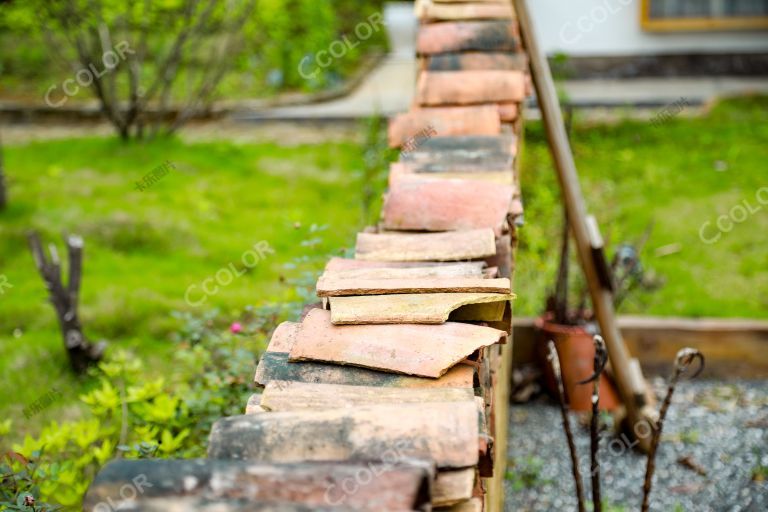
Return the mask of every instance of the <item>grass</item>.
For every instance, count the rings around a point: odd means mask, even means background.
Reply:
[[[27,249],[25,231],[37,228],[46,241],[60,243],[61,231],[80,233],[86,242],[80,316],[90,339],[107,339],[112,348],[131,348],[145,361],[147,373],[168,372],[167,356],[176,346],[169,340],[179,323],[170,313],[217,308],[234,319],[245,307],[296,299],[296,287],[286,279],[319,269],[327,256],[353,244],[354,234],[363,223],[361,209],[363,158],[361,145],[349,141],[287,147],[273,144],[185,143],[175,139],[126,144],[111,139],[83,138],[5,146],[5,156],[10,192],[10,207],[0,215],[0,272],[14,288],[4,288],[0,302],[0,418],[14,417],[16,431],[34,433],[45,419],[78,414],[73,399],[87,384],[70,376],[54,313]],[[677,119],[659,127],[627,121],[612,125],[587,126],[577,122],[572,138],[582,184],[590,209],[597,214],[609,244],[638,239],[653,219],[653,233],[642,254],[645,267],[660,287],[635,293],[621,312],[666,315],[768,318],[768,256],[764,249],[768,230],[768,207],[756,212],[711,246],[699,240],[699,228],[767,185],[765,180],[768,98],[752,98],[725,102],[701,119]],[[517,315],[539,314],[555,272],[560,216],[559,195],[541,125],[529,122],[522,171],[526,215],[516,269]],[[234,262],[259,241],[266,241],[276,252],[196,309],[184,303],[185,291]],[[167,160],[177,167],[147,191],[136,191],[135,182]],[[23,420],[22,409],[56,389],[64,395],[29,421]],[[680,243],[680,252],[659,257],[657,248]]]
[[[124,145],[112,139],[88,138],[41,142],[5,147],[5,165],[9,186],[9,208],[0,215],[0,271],[11,285],[0,298],[0,417],[13,417],[18,430],[34,432],[45,419],[78,412],[66,409],[86,383],[71,377],[53,309],[46,300],[46,290],[34,267],[25,236],[27,229],[38,229],[46,242],[56,242],[62,255],[61,232],[79,233],[86,239],[80,315],[87,335],[93,340],[106,339],[112,348],[131,348],[147,363],[147,372],[168,371],[166,355],[175,348],[169,337],[178,327],[173,310],[200,312],[214,307],[235,318],[246,307],[296,299],[297,292],[289,280],[304,271],[317,271],[329,254],[351,246],[362,223],[360,171],[363,165],[362,151],[358,143],[330,143],[287,148],[271,144],[236,145],[229,143],[186,144],[174,139]],[[224,287],[197,309],[185,303],[185,291],[234,262],[240,269],[242,254],[263,240],[274,250],[246,274]],[[23,420],[22,409],[55,388],[65,396],[28,422]],[[146,191],[137,191],[134,183],[167,160],[177,167]]]
[[[577,120],[572,135],[574,153],[589,211],[597,216],[609,250],[624,241],[637,242],[652,222],[652,233],[640,256],[648,276],[655,288],[637,290],[622,306],[620,313],[694,317],[731,317],[768,318],[768,253],[765,249],[768,230],[768,204],[760,205],[756,198],[757,191],[768,186],[765,169],[768,150],[768,97],[751,97],[726,101],[715,106],[707,115],[699,118],[678,118],[658,127],[638,121],[623,121],[616,124],[590,126]],[[523,158],[522,182],[527,220],[521,234],[521,246],[516,267],[517,310],[522,316],[539,314],[556,273],[559,233],[562,222],[559,191],[541,123],[528,123]],[[716,237],[715,221],[746,199],[755,211],[712,244],[702,242],[699,233],[704,223],[710,221],[704,232],[706,238]],[[666,255],[658,249],[679,244],[679,251]],[[768,189],[762,195],[768,202]]]

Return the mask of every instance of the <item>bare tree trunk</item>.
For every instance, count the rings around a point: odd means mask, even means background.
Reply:
[[[89,365],[99,361],[106,345],[103,341],[92,345],[83,334],[77,311],[79,299],[80,282],[82,275],[82,259],[83,239],[77,236],[65,236],[65,242],[67,246],[69,262],[69,277],[66,289],[63,283],[61,273],[61,265],[55,245],[50,243],[49,249],[50,259],[46,258],[39,236],[35,231],[28,234],[30,248],[34,258],[36,266],[49,292],[49,299],[53,305],[57,315],[72,368],[79,373],[83,372]]]
[[[2,150],[2,140],[0,137],[0,211],[2,211],[6,208],[7,204],[7,197],[6,184],[4,172],[4,164]]]

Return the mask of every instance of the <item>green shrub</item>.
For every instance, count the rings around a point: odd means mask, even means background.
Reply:
[[[39,437],[26,436],[23,442],[13,446],[13,450],[0,467],[0,510],[30,510],[22,505],[27,495],[36,500],[36,510],[57,510],[49,502],[69,508],[79,507],[82,497],[101,466],[114,457],[136,458],[191,458],[204,456],[211,424],[223,416],[241,414],[251,390],[249,383],[259,353],[264,346],[268,328],[277,322],[281,310],[272,307],[257,310],[248,307],[229,333],[216,311],[197,317],[186,314],[176,314],[182,326],[175,337],[178,345],[169,375],[146,379],[141,361],[126,351],[117,351],[93,370],[94,387],[79,398],[88,407],[90,415],[77,421],[52,422],[43,428]],[[9,421],[0,424],[0,435],[9,434],[11,426]]]

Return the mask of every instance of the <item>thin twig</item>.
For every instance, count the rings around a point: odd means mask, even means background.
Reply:
[[[564,394],[564,388],[559,358],[553,341],[549,341],[547,346],[548,350],[548,359],[552,368],[557,384],[558,396],[561,412],[563,424],[571,459],[573,476],[576,488],[579,512],[585,512],[583,485],[579,469],[577,454],[568,416],[568,408]]]
[[[595,335],[593,339],[595,346],[594,364],[593,366],[594,372],[591,377],[578,383],[581,384],[593,383],[592,402],[592,414],[590,424],[590,464],[593,508],[594,512],[601,512],[602,508],[601,500],[600,477],[600,469],[598,457],[599,445],[599,388],[600,378],[608,360],[608,353],[603,338],[599,335]]]
[[[649,500],[652,487],[653,476],[655,469],[655,458],[661,435],[664,421],[680,376],[688,370],[694,361],[698,360],[700,364],[698,369],[690,378],[692,379],[699,375],[704,368],[705,360],[703,354],[696,349],[688,348],[684,348],[677,353],[676,357],[674,370],[669,382],[666,396],[660,410],[658,422],[653,427],[653,435],[649,452],[643,490],[643,500],[641,510],[643,512],[647,512],[649,508]]]

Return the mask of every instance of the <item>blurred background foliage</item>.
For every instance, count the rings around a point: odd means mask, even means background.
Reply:
[[[373,14],[382,12],[384,0],[258,0],[254,11],[244,26],[242,42],[232,56],[234,70],[226,76],[218,90],[218,97],[227,99],[264,98],[285,91],[320,91],[339,84],[352,76],[366,58],[385,53],[387,49],[386,30],[376,30],[368,39],[360,40],[354,33],[357,25],[365,22]],[[40,102],[50,86],[71,77],[73,70],[68,68],[65,61],[55,55],[64,48],[51,48],[42,30],[45,19],[40,3],[48,0],[7,0],[0,3],[0,65],[0,93],[6,99],[25,99]],[[124,18],[149,25],[151,50],[156,52],[171,40],[183,1],[175,0],[124,3],[113,0],[99,0],[105,20],[123,23]],[[315,53],[328,48],[330,44],[346,35],[351,43],[343,58],[336,58],[310,81],[299,76],[299,64],[306,55],[314,60]],[[191,67],[206,65],[202,44],[200,52],[190,56]],[[215,14],[220,17],[230,6],[230,1],[222,1]],[[80,90],[77,99],[90,99],[87,90]],[[212,41],[222,34],[210,33],[205,35]]]

